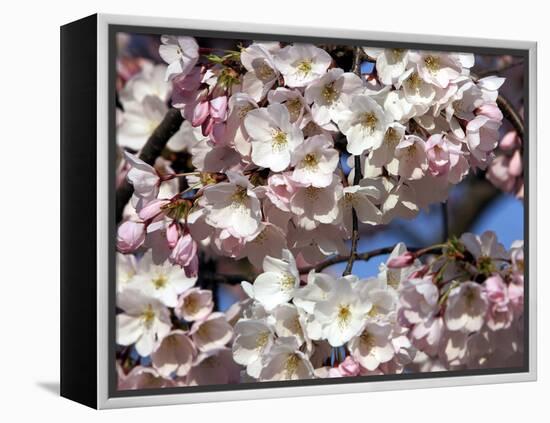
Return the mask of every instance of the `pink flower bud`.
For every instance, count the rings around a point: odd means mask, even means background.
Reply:
[[[211,133],[213,129],[214,121],[211,117],[212,116],[207,116],[207,117],[203,122],[201,126],[203,136],[207,137],[210,136]]]
[[[347,356],[344,360],[338,367],[338,369],[340,373],[343,377],[354,376],[355,376],[359,375],[360,371],[360,366],[351,356]]]
[[[154,218],[160,214],[163,206],[169,203],[169,200],[160,200],[156,199],[151,201],[140,210],[138,214],[141,219],[145,221],[149,220]]]
[[[517,177],[522,175],[523,169],[522,158],[519,150],[516,150],[511,159],[509,163],[509,171],[510,175]]]
[[[520,141],[515,131],[508,131],[502,138],[499,145],[502,150],[507,151],[511,151],[519,147],[520,145]]]
[[[184,267],[184,270],[188,278],[189,277],[195,277],[198,275],[199,263],[198,255],[195,255],[187,266]]]
[[[220,96],[215,98],[211,100],[209,104],[210,114],[213,119],[217,122],[221,122],[225,121],[227,113],[227,106],[228,102],[227,100],[227,96],[223,95],[225,96]]]
[[[178,240],[170,256],[170,260],[174,263],[179,265],[182,267],[189,266],[193,260],[196,256],[197,250],[197,244],[192,238],[190,234],[185,234]]]
[[[197,104],[193,110],[192,122],[192,126],[196,127],[202,125],[209,115],[209,105],[207,101],[202,101]]]
[[[144,243],[145,237],[145,226],[142,222],[126,221],[119,226],[117,234],[117,247],[120,252],[125,253],[130,253],[134,251],[140,247]]]
[[[178,225],[176,222],[172,222],[168,227],[166,231],[166,236],[168,244],[170,248],[174,248],[177,244],[179,238],[179,234]]]
[[[390,259],[387,263],[388,268],[395,269],[406,267],[412,265],[415,259],[415,255],[411,252],[407,251],[401,255]]]

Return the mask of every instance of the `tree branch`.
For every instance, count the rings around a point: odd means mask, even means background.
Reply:
[[[329,258],[315,265],[302,267],[299,270],[302,275],[309,272],[312,270],[319,272],[330,266],[340,263],[344,262],[349,261],[350,256],[346,255],[338,255]],[[384,247],[376,249],[361,253],[355,253],[355,260],[363,261],[367,261],[374,257],[382,255],[391,254],[395,247],[395,245],[392,246]],[[414,247],[408,247],[407,251],[413,252],[417,252],[425,249],[424,248]],[[430,252],[434,252],[439,251],[436,249],[430,249]]]
[[[500,94],[497,98],[497,104],[501,110],[504,116],[512,125],[522,140],[524,140],[524,123],[522,118],[509,101],[504,96]]]
[[[344,276],[352,273],[353,265],[357,255],[357,251],[359,240],[359,227],[357,213],[354,206],[352,209],[352,227],[351,250],[346,267],[343,273]],[[362,49],[359,47],[355,47],[352,66],[352,70],[356,75],[361,76],[360,65],[362,54]],[[360,155],[356,155],[354,158],[354,185],[358,185],[362,179],[361,160]]]
[[[163,119],[151,135],[141,150],[139,158],[149,165],[154,166],[155,161],[161,154],[166,145],[172,136],[180,129],[183,119],[181,112],[177,109],[171,108],[166,114]],[[116,219],[117,223],[121,221],[123,210],[133,194],[133,187],[126,179],[116,191]]]

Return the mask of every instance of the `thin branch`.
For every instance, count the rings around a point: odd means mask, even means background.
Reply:
[[[323,261],[315,265],[302,267],[299,270],[302,275],[312,270],[319,272],[330,266],[340,263],[349,261],[350,256],[346,255],[337,255]],[[384,247],[361,253],[355,253],[355,261],[367,261],[374,257],[382,255],[391,254],[395,247],[395,245],[392,246]],[[408,247],[406,251],[417,252],[424,254],[429,252],[435,254],[440,253],[440,248],[430,248]]]
[[[354,206],[352,209],[352,227],[351,250],[346,267],[343,273],[344,276],[352,273],[353,265],[357,255],[357,251],[359,240],[359,224],[357,214]],[[361,76],[360,67],[363,50],[359,47],[355,47],[352,66],[352,70],[356,75]],[[362,179],[361,160],[360,154],[359,155],[354,156],[354,185],[358,185]]]
[[[355,47],[354,49],[354,53],[351,71],[352,72],[359,76],[361,76],[361,70],[360,68],[361,62],[365,56],[365,54],[362,49],[361,47]]]
[[[161,154],[166,145],[170,139],[180,128],[183,121],[183,118],[179,110],[171,108],[149,138],[141,150],[139,158],[148,164],[153,166],[156,160]],[[116,221],[120,222],[122,218],[122,213],[124,208],[130,199],[133,193],[133,187],[128,181],[124,181],[116,191]]]
[[[345,269],[342,275],[347,275],[351,274],[353,267],[354,262],[356,259],[359,240],[359,224],[358,220],[357,213],[354,207],[352,209],[352,231],[351,246],[351,250],[347,264]],[[358,185],[362,177],[361,166],[361,161],[360,156],[354,156],[354,185]]]
[[[509,100],[500,94],[497,98],[497,104],[501,110],[504,116],[512,125],[522,140],[524,140],[524,123],[522,118],[512,105]]]

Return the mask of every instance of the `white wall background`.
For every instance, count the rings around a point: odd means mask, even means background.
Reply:
[[[0,226],[0,419],[5,422],[71,420],[81,423],[92,421],[143,422],[147,421],[224,422],[281,422],[403,421],[410,422],[520,421],[543,414],[547,410],[550,387],[548,320],[549,273],[544,264],[550,254],[547,217],[550,212],[548,185],[550,178],[548,130],[550,56],[547,47],[550,43],[550,32],[543,2],[526,0],[519,2],[464,0],[454,2],[409,0],[355,1],[348,0],[330,1],[269,0],[265,1],[217,0],[164,2],[131,0],[59,1],[16,0],[2,3],[0,15],[1,46],[0,53],[0,173],[1,177]],[[266,23],[479,37],[534,40],[539,42],[539,138],[539,354],[539,382],[531,383],[284,399],[95,412],[57,396],[55,392],[59,377],[59,216],[59,25],[96,12]]]

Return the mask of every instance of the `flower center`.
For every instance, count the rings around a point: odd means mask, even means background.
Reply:
[[[393,127],[389,127],[386,132],[384,136],[384,143],[385,143],[391,148],[395,148],[395,147],[398,143],[400,139],[399,133]]]
[[[280,151],[284,149],[287,145],[288,144],[287,135],[283,132],[279,130],[278,130],[274,132],[272,139],[272,149],[275,151]]]
[[[331,83],[326,85],[325,85],[322,91],[322,95],[327,104],[330,104],[334,102],[337,98],[339,93],[338,92],[334,87],[334,82]]]
[[[375,344],[375,339],[369,332],[365,331],[361,334],[360,338],[362,343],[369,348],[372,348]]]
[[[306,75],[310,73],[312,69],[312,61],[308,59],[305,59],[300,62],[299,63],[297,67],[298,71]]]
[[[377,306],[373,304],[371,308],[367,314],[368,317],[373,318],[380,314],[379,310]]]
[[[259,67],[257,70],[257,74],[260,80],[268,80],[272,79],[275,75],[275,74],[272,68],[264,61]]]
[[[343,328],[347,327],[351,318],[351,309],[349,305],[350,304],[340,304],[338,310],[337,319],[338,325],[342,328]]]
[[[288,273],[284,273],[281,278],[280,283],[282,290],[286,291],[290,291],[294,288],[296,279],[292,274]]]
[[[285,104],[290,115],[291,121],[294,121],[298,119],[300,115],[302,108],[302,104],[299,98],[293,98],[295,99],[288,100]]]
[[[151,327],[155,317],[155,314],[150,304],[148,304],[146,308],[143,312],[141,317],[142,317],[144,324],[147,328]]]
[[[440,59],[437,57],[433,56],[429,56],[425,57],[424,62],[426,66],[427,69],[433,74],[437,73],[440,69]]]
[[[410,89],[417,91],[419,90],[422,82],[422,80],[419,75],[415,72],[413,72],[407,79],[407,83]]]
[[[318,199],[320,189],[312,186],[310,186],[305,189],[305,191],[306,195],[309,200],[313,201]]]
[[[360,123],[369,133],[373,132],[378,122],[378,118],[376,117],[375,113],[371,112],[367,112],[362,115]]]
[[[476,298],[476,294],[474,289],[470,288],[467,288],[464,294],[465,300],[466,305],[468,309],[471,309],[474,302]]]
[[[391,51],[392,57],[394,61],[398,61],[402,59],[404,53],[404,49],[391,49]]]
[[[188,295],[184,300],[184,307],[188,313],[193,314],[195,314],[199,309],[199,303],[197,299],[194,295]]]
[[[355,197],[352,193],[346,192],[344,195],[344,200],[346,204],[348,204],[353,205],[354,203]]]
[[[412,159],[415,156],[416,152],[416,144],[412,144],[406,148],[406,155],[408,160]]]
[[[165,275],[161,274],[152,279],[153,286],[154,284],[155,289],[161,289],[165,287],[168,280],[168,279]]]
[[[265,332],[260,333],[256,340],[256,349],[261,351],[262,350],[264,349],[268,342],[270,333],[267,331],[263,331]]]
[[[305,168],[309,170],[313,170],[317,168],[318,162],[317,157],[313,154],[309,153],[303,158],[302,163]]]
[[[486,256],[480,256],[477,261],[477,266],[481,273],[486,275],[490,275],[492,273],[496,270],[491,258],[492,257]]]
[[[244,203],[248,197],[247,191],[246,187],[238,186],[234,192],[233,193],[231,197],[232,204],[236,206],[240,206],[244,204]]]
[[[286,379],[291,379],[294,374],[295,374],[299,364],[300,359],[299,358],[297,354],[290,354],[285,363],[285,371]]]

